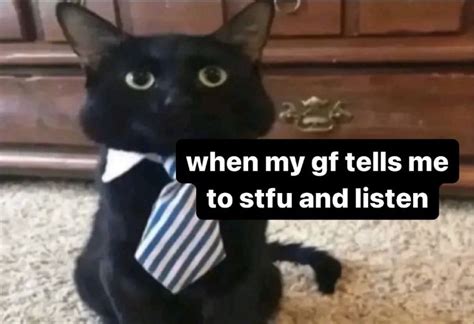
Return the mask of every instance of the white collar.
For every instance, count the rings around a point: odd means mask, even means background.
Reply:
[[[162,163],[161,157],[156,154],[150,153],[151,154],[146,154],[135,152],[112,149],[108,149],[106,159],[105,168],[101,178],[103,183],[109,183],[123,175],[145,159],[147,159],[157,163]]]

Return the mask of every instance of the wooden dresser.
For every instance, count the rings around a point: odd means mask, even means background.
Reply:
[[[274,0],[278,13],[270,42],[264,54],[265,82],[282,116],[269,137],[276,138],[454,138],[459,141],[462,153],[461,178],[458,184],[444,188],[446,192],[460,194],[474,193],[474,0]],[[2,0],[0,4],[0,174],[16,175],[90,177],[96,163],[96,148],[83,137],[78,126],[77,115],[84,97],[83,79],[75,56],[67,46],[54,16],[55,0]],[[214,30],[246,4],[249,0],[160,0],[156,1],[112,0],[84,0],[79,2],[116,23],[129,32],[136,34],[167,32],[205,33]],[[315,106],[315,115],[307,121],[297,122],[294,114],[303,107]],[[313,96],[330,100],[326,106],[321,105]]]

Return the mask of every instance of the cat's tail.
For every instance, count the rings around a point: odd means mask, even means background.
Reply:
[[[284,244],[277,242],[273,242],[268,244],[271,255],[273,261],[286,261],[298,264],[311,266],[315,273],[315,278],[319,289],[322,293],[329,294],[335,293],[334,292],[336,284],[341,275],[342,267],[340,262],[325,251],[320,251],[312,247],[304,247],[300,244]]]

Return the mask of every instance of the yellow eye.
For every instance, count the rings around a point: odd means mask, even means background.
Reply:
[[[226,71],[221,68],[217,66],[209,66],[204,68],[199,71],[199,79],[201,83],[207,87],[211,88],[215,88],[220,86],[224,84],[227,80],[228,79],[228,75]]]
[[[131,88],[135,90],[141,91],[145,91],[151,88],[155,83],[155,78],[152,73],[148,72],[130,72],[126,74],[125,80],[127,85]]]

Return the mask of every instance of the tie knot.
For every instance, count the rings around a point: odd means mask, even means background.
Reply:
[[[162,163],[165,170],[169,176],[172,180],[176,180],[176,157],[174,156],[169,156],[167,157],[162,157]]]

